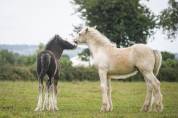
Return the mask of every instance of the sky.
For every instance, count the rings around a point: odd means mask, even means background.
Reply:
[[[75,12],[75,7],[71,4],[71,0],[0,0],[0,44],[29,44],[29,45],[33,44],[38,45],[40,42],[45,43],[55,34],[59,34],[61,37],[65,38],[69,38],[71,33],[73,32],[73,26],[85,22],[81,19],[80,19],[78,14],[74,14]],[[166,40],[167,37],[159,30],[154,36],[155,39],[151,38],[148,41],[148,45],[153,48],[156,49],[163,51],[164,50],[174,52],[178,52],[178,38],[173,42]],[[141,2],[150,8],[155,14],[159,14],[160,11],[167,7],[167,1],[169,0],[152,0],[148,1]]]

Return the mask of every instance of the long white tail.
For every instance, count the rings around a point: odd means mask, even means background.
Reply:
[[[157,50],[153,50],[155,57],[155,63],[153,71],[154,75],[157,76],[160,68],[161,66],[162,61],[162,57],[161,53]]]

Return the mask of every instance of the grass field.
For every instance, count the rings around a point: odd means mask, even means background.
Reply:
[[[59,83],[60,87],[58,88],[59,90],[58,103],[59,111],[53,112],[35,112],[33,111],[35,107],[37,100],[37,94],[38,94],[37,90],[38,86],[37,81],[33,82],[26,82],[18,81],[16,82],[0,81],[0,118],[9,118],[7,117],[16,118],[27,118],[36,117],[41,118],[45,117],[58,118],[56,117],[65,118],[123,118],[178,118],[178,83],[170,83],[162,82],[161,87],[164,99],[164,111],[161,113],[157,113],[153,112],[147,113],[141,112],[139,111],[144,101],[145,93],[146,95],[146,90],[145,83],[141,82],[127,83],[129,82],[112,82],[112,86],[113,92],[112,91],[113,107],[113,112],[103,113],[99,112],[100,110],[101,98],[100,93],[99,82],[63,82]]]

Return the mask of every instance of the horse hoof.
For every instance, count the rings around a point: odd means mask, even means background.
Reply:
[[[100,110],[100,112],[109,112],[110,110],[110,108],[105,106],[102,106]]]
[[[109,109],[110,113],[113,109],[111,106]]]
[[[56,112],[55,111],[57,110],[54,108],[49,108],[48,111]]]
[[[149,110],[149,106],[148,105],[144,105],[141,109],[140,111],[143,112],[148,112]]]
[[[37,107],[36,107],[34,111],[38,112],[36,111],[42,111],[41,108]]]
[[[156,105],[155,108],[155,112],[162,112],[163,110],[163,106],[161,105]]]

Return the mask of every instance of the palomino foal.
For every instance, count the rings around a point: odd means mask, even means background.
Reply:
[[[110,80],[113,79],[124,79],[131,76],[135,75],[138,71],[142,74],[145,80],[147,88],[147,93],[146,95],[144,104],[141,110],[146,112],[150,110],[151,110],[152,105],[154,105],[154,109],[158,112],[162,111],[163,107],[162,102],[162,95],[160,89],[160,83],[156,76],[158,74],[162,59],[161,53],[157,51],[150,48],[143,44],[136,44],[130,47],[126,48],[117,48],[116,45],[113,45],[108,38],[101,34],[96,28],[90,27],[84,27],[78,34],[75,40],[77,42],[82,43],[86,43],[89,47],[89,49],[92,55],[94,64],[98,70],[99,75],[100,79],[100,84],[102,96],[102,102],[101,111],[112,111],[111,87]]]

